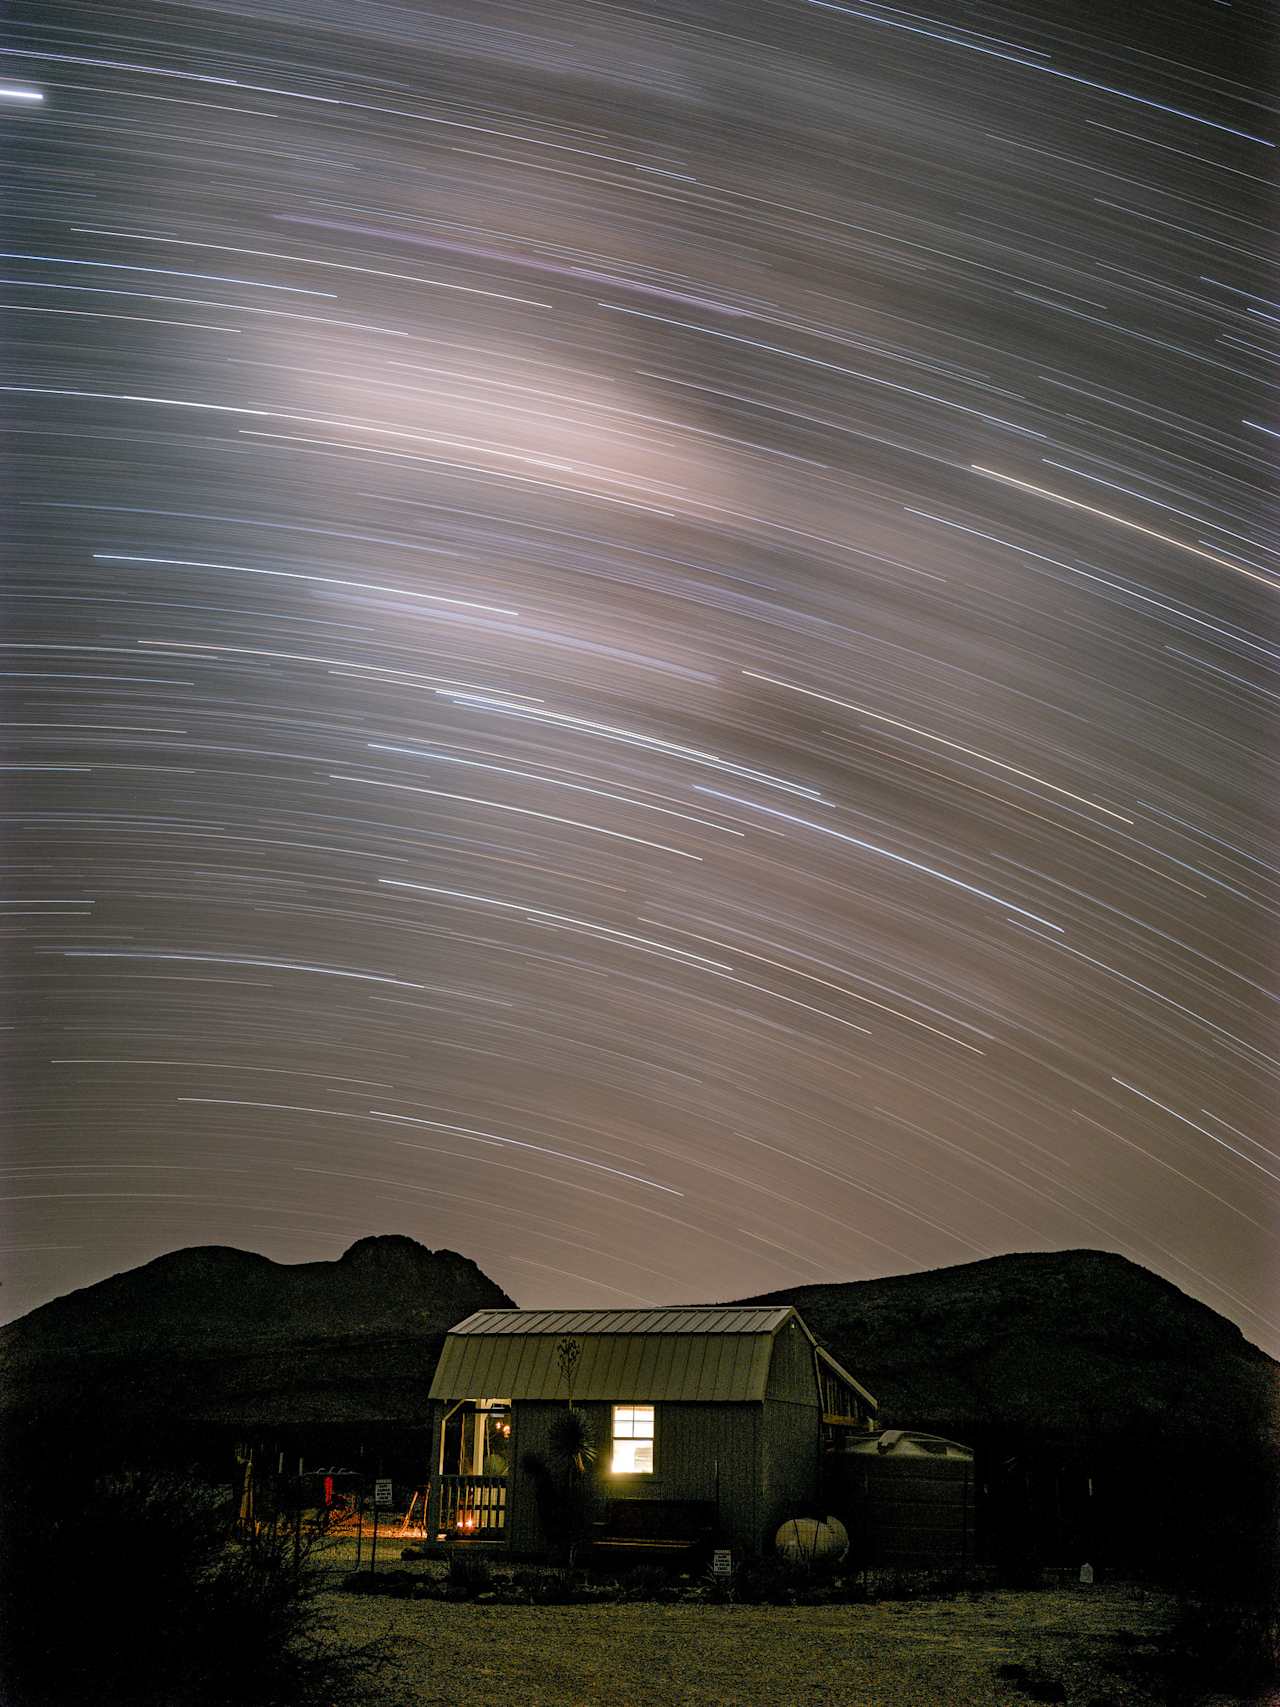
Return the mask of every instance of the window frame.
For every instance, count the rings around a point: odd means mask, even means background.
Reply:
[[[654,1477],[657,1473],[658,1405],[654,1402],[628,1401],[613,1403],[610,1408],[610,1475],[616,1477]],[[647,1441],[650,1447],[651,1462],[649,1469],[620,1469],[616,1467],[617,1445],[623,1441],[631,1443]],[[635,1432],[635,1411],[648,1411],[650,1419],[650,1431],[646,1434]],[[618,1412],[632,1412],[631,1433],[618,1434]]]

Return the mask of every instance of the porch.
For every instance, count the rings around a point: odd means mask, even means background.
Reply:
[[[429,1544],[484,1548],[505,1547],[506,1539],[512,1443],[511,1403],[508,1399],[484,1397],[455,1400],[443,1409],[436,1428],[431,1479],[427,1490],[424,1538]]]
[[[436,1542],[505,1542],[508,1484],[506,1476],[460,1475],[433,1476],[429,1489],[426,1539]]]

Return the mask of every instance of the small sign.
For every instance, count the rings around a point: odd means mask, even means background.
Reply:
[[[711,1568],[713,1577],[731,1577],[733,1573],[732,1555],[730,1549],[717,1549],[713,1551]]]
[[[393,1484],[391,1478],[377,1478],[374,1485],[374,1505],[378,1507],[391,1507],[393,1503]]]

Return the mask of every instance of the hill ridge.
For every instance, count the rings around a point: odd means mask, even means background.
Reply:
[[[287,1264],[228,1245],[184,1247],[40,1306],[0,1330],[0,1402],[10,1413],[107,1408],[173,1420],[281,1428],[310,1418],[421,1427],[434,1365],[447,1328],[477,1309],[515,1306],[469,1256],[390,1233],[359,1238],[334,1259]],[[1120,1434],[1161,1421],[1210,1439],[1233,1427],[1280,1440],[1280,1367],[1224,1316],[1126,1256],[1086,1247],[1052,1252],[1014,1252],[915,1273],[841,1282],[810,1282],[733,1301],[745,1304],[794,1303],[819,1337],[881,1401],[884,1424],[976,1433],[993,1428]]]

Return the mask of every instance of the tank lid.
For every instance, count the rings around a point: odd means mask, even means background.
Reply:
[[[903,1429],[890,1429],[874,1435],[848,1442],[843,1451],[851,1454],[905,1457],[923,1457],[971,1461],[974,1456],[972,1448],[935,1434]]]

